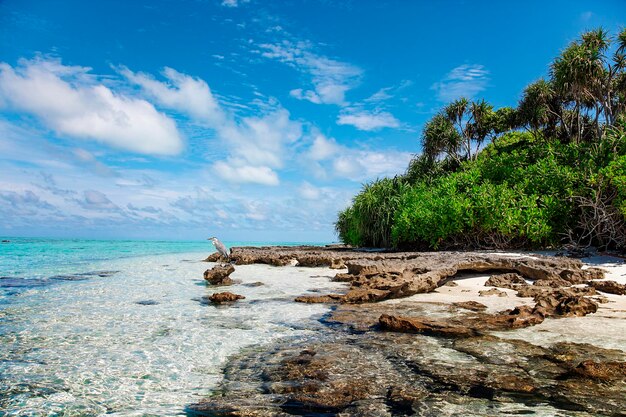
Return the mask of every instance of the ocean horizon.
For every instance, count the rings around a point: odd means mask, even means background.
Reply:
[[[195,253],[206,252],[207,255],[216,251],[209,240],[166,240],[144,239],[97,239],[0,236],[0,271],[0,276],[14,277],[19,276],[40,278],[52,274],[70,271],[72,267],[84,265],[94,261],[102,261],[121,258],[172,253]],[[333,242],[248,241],[223,241],[227,247],[244,246],[290,246],[305,245],[322,246]]]

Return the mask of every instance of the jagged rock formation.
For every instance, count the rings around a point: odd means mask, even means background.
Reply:
[[[270,264],[287,264],[294,261],[299,263],[303,255],[308,263],[331,265],[341,263],[346,265],[348,272],[337,274],[333,280],[352,283],[350,290],[345,294],[298,297],[295,301],[304,302],[320,302],[361,303],[381,301],[386,299],[401,298],[420,293],[430,292],[443,285],[460,273],[483,272],[495,271],[505,273],[491,277],[491,282],[505,288],[518,289],[528,286],[524,279],[544,283],[553,283],[550,287],[560,287],[564,282],[567,286],[584,283],[589,280],[603,278],[604,272],[597,268],[584,269],[581,261],[576,259],[541,257],[517,257],[467,252],[397,253],[368,253],[320,249],[316,251],[307,248],[301,251],[290,248],[281,248],[275,253],[265,249],[242,251],[236,251],[236,262],[246,262],[254,260]],[[317,256],[317,262],[311,261]]]
[[[487,286],[502,288],[511,289],[515,290],[522,286],[528,285],[521,275],[517,273],[508,273],[506,274],[501,274],[493,275],[486,281],[484,285]]]
[[[210,269],[207,269],[204,273],[204,278],[209,284],[214,285],[232,285],[233,281],[229,276],[236,270],[230,263],[225,265],[217,265]]]
[[[621,295],[626,295],[626,285],[617,283],[616,281],[607,280],[605,281],[591,281],[587,284],[599,291],[612,294]]]

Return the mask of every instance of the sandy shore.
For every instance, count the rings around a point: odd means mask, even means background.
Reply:
[[[547,320],[535,326],[525,328],[493,333],[499,337],[521,339],[545,346],[564,341],[587,343],[604,348],[626,350],[626,296],[604,293],[600,293],[607,301],[599,304],[597,312],[583,317],[568,317],[555,320]],[[455,279],[456,286],[443,286],[430,293],[419,294],[403,299],[385,301],[380,304],[431,303],[449,305],[456,302],[475,301],[487,306],[486,312],[494,313],[521,305],[534,305],[534,300],[530,297],[517,297],[514,289],[498,288],[499,291],[504,292],[507,296],[481,296],[480,292],[496,287],[486,287],[485,283],[491,274],[474,274]],[[587,267],[599,267],[606,271],[605,281],[615,281],[621,284],[626,284],[626,263],[622,258],[606,256],[597,256],[582,259]],[[510,256],[523,256],[527,254],[517,253]]]
[[[626,285],[626,265],[623,259],[597,256],[582,261],[524,253],[492,253],[358,254],[343,251],[303,248],[298,252],[291,249],[243,250],[235,256],[235,262],[281,265],[296,280],[307,279],[305,266],[316,266],[319,275],[348,283],[340,294],[328,289],[311,290],[297,301],[330,303],[332,310],[322,321],[327,327],[308,340],[287,341],[233,357],[226,368],[226,377],[216,395],[188,409],[199,415],[367,415],[464,415],[468,416],[530,414],[543,416],[566,415],[622,415],[626,386],[626,296],[595,291],[591,281],[611,281]],[[493,276],[526,280],[509,288],[484,286],[486,281]],[[522,291],[533,296],[517,296]],[[333,268],[319,269],[324,264]]]

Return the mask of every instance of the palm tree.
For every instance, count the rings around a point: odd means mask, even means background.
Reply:
[[[552,64],[550,73],[551,81],[556,93],[563,101],[563,110],[571,110],[573,118],[570,125],[565,124],[566,131],[571,138],[580,141],[584,134],[585,120],[591,120],[591,125],[595,131],[594,136],[598,139],[602,138],[607,127],[614,125],[619,115],[623,114],[625,105],[624,94],[624,70],[626,66],[626,29],[619,33],[615,40],[610,37],[608,32],[601,28],[582,34],[579,40],[570,44]],[[610,59],[608,55],[610,47],[616,41],[618,46]]]
[[[425,124],[422,136],[422,148],[424,155],[434,160],[438,158],[442,153],[460,163],[459,148],[462,141],[462,137],[456,129],[446,114],[440,112]]]
[[[436,115],[425,125],[422,136],[422,146],[424,154],[434,159],[439,158],[442,154],[458,163],[464,160],[474,159],[486,139],[495,135],[498,127],[498,118],[493,110],[493,106],[483,100],[471,102],[465,98],[461,98],[449,104]]]
[[[567,131],[568,125],[563,118],[557,95],[551,82],[544,79],[540,79],[528,85],[525,89],[518,107],[518,112],[521,124],[530,127],[536,138],[539,131],[543,129],[554,132],[558,120],[560,120]]]

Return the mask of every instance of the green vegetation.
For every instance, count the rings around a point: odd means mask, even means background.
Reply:
[[[342,241],[351,245],[423,249],[553,247],[568,244],[626,250],[626,29],[613,38],[603,29],[583,33],[579,40],[569,45],[552,63],[549,77],[527,85],[517,108],[495,109],[483,100],[473,102],[463,98],[450,103],[425,124],[422,135],[422,153],[412,160],[404,175],[366,184],[347,209],[339,213],[336,228]]]

